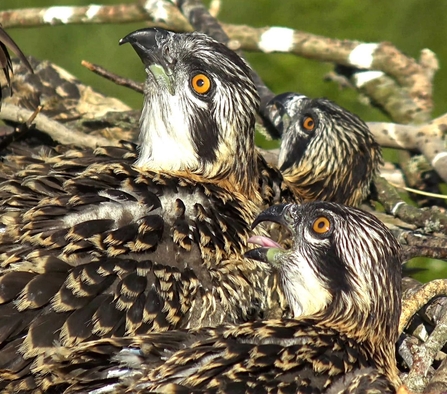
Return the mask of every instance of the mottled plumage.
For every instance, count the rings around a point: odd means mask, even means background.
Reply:
[[[368,196],[372,180],[378,173],[382,158],[380,149],[368,127],[360,118],[329,100],[321,98],[313,99],[294,93],[284,93],[275,97],[267,104],[266,109],[272,123],[281,134],[281,144],[278,165],[285,179],[298,195],[305,201],[313,201],[317,200],[332,201],[355,206],[359,204]]]
[[[401,268],[400,246],[387,228],[369,213],[332,203],[316,202],[300,206],[291,204],[274,206],[263,212],[254,222],[273,221],[287,226],[293,239],[291,250],[285,250],[268,238],[255,237],[251,239],[262,247],[247,252],[247,256],[273,265],[279,272],[283,289],[295,313],[302,316],[295,319],[270,320],[187,331],[177,331],[124,338],[105,339],[69,348],[59,348],[38,363],[36,370],[41,373],[43,387],[66,388],[66,393],[153,393],[323,393],[394,393],[399,384],[394,349],[398,335],[401,289],[400,266]]]
[[[13,72],[11,59],[8,50],[8,48],[13,51],[14,54],[19,57],[30,73],[34,72],[32,68],[25,56],[15,42],[4,29],[0,25],[0,67],[2,70],[8,86],[11,87],[11,76]],[[2,93],[0,88],[0,101],[2,97]]]
[[[28,374],[35,357],[58,344],[69,346],[102,337],[134,335],[177,328],[189,328],[226,322],[239,323],[272,313],[277,316],[282,314],[282,296],[275,292],[275,279],[266,273],[265,264],[243,258],[250,232],[250,225],[263,206],[291,195],[281,184],[281,176],[278,171],[267,166],[254,149],[254,121],[259,100],[247,65],[232,51],[202,34],[176,34],[160,29],[145,29],[129,35],[120,42],[130,42],[143,61],[148,75],[145,86],[145,97],[140,126],[141,130],[139,156],[130,143],[120,147],[98,148],[94,153],[77,149],[56,149],[6,158],[1,169],[3,180],[0,184],[0,355],[0,387],[4,392],[35,388],[35,380]],[[279,182],[274,184],[270,172],[277,174]]]

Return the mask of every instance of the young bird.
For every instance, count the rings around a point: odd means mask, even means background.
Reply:
[[[371,182],[378,173],[382,160],[380,147],[366,124],[360,118],[329,100],[322,98],[312,99],[296,93],[285,93],[274,97],[265,107],[265,111],[274,127],[281,135],[281,143],[278,161],[278,166],[289,186],[305,201],[314,201],[318,200],[331,201],[354,206],[358,206],[369,195]]]
[[[265,221],[272,221],[287,227],[293,240],[293,247],[287,251],[269,238],[254,236],[250,241],[262,246],[246,253],[247,257],[268,263],[277,269],[283,289],[296,317],[292,319],[269,320],[194,330],[183,330],[124,338],[110,338],[83,344],[70,348],[59,348],[45,359],[36,370],[41,374],[43,387],[62,390],[66,393],[167,393],[357,393],[394,393],[400,383],[395,358],[395,349],[401,305],[401,263],[400,246],[388,229],[370,213],[326,201],[300,205],[291,204],[274,206],[259,214],[253,226]]]

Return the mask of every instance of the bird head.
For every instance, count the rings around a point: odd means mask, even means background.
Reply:
[[[158,28],[149,28],[136,31],[123,38],[119,44],[130,43],[143,62],[147,75],[144,91],[144,105],[140,121],[140,155],[135,165],[156,170],[185,171],[212,179],[222,179],[234,184],[242,189],[250,187],[256,171],[255,161],[254,134],[255,116],[259,106],[259,97],[250,75],[250,68],[236,53],[204,34],[198,33],[177,34]]]
[[[246,257],[269,263],[278,270],[283,290],[295,317],[306,316],[313,317],[362,340],[373,339],[377,337],[397,340],[397,334],[401,303],[401,263],[400,246],[388,229],[374,216],[358,209],[327,202],[314,202],[301,205],[288,204],[272,206],[258,216],[253,226],[265,221],[275,222],[287,227],[294,242],[290,250],[283,249],[272,240],[260,236],[252,237],[249,241],[262,247],[246,252]]]
[[[367,197],[372,179],[378,172],[378,168],[382,161],[380,147],[375,141],[367,125],[358,117],[327,99],[311,99],[303,95],[292,93],[284,93],[273,98],[267,105],[267,109],[270,114],[271,121],[282,136],[278,165],[284,176],[292,185],[296,184],[302,191],[305,200],[321,200],[338,202],[348,205],[358,205]]]

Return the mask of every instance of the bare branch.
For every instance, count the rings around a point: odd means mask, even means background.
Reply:
[[[437,279],[422,285],[417,289],[412,291],[404,292],[402,303],[402,311],[399,324],[399,332],[401,333],[405,328],[414,314],[415,314],[425,305],[431,300],[436,297],[443,296],[447,296],[447,279]]]
[[[428,209],[421,209],[410,205],[403,201],[394,187],[389,184],[383,177],[377,177],[374,181],[377,191],[377,196],[378,200],[383,206],[386,212],[408,223],[411,223],[429,233],[437,231],[442,232],[446,232],[447,228],[447,215],[435,206]]]
[[[101,76],[113,82],[118,85],[122,86],[127,87],[139,93],[143,93],[143,88],[144,84],[136,82],[130,79],[119,76],[113,73],[98,65],[93,64],[87,61],[83,60],[81,64],[88,69],[96,74]]]
[[[231,39],[238,42],[240,49],[262,51],[267,53],[274,52],[289,52],[306,58],[338,64],[382,73],[370,74],[366,76],[370,81],[381,77],[383,73],[391,77],[403,88],[407,89],[410,97],[421,111],[429,115],[432,109],[432,82],[425,68],[416,62],[416,60],[406,56],[389,43],[362,43],[357,41],[339,40],[315,35],[282,27],[262,28],[254,28],[247,26],[223,25],[224,29]]]
[[[406,124],[411,123],[423,123],[427,122],[431,119],[430,110],[422,111],[419,103],[412,98],[409,90],[400,86],[394,79],[380,71],[362,71],[354,74],[352,78],[355,87],[369,99],[369,101],[380,109],[396,123],[402,123]]]
[[[418,152],[419,148],[416,138],[417,139],[416,133],[421,129],[421,126],[398,124],[399,123],[376,122],[366,122],[369,128],[373,134],[376,140],[381,146],[398,149],[404,149]]]
[[[427,374],[437,354],[445,344],[447,340],[447,314],[445,314],[437,324],[428,338],[424,343],[417,347],[417,355],[413,359],[413,364],[409,373],[405,381],[406,385],[413,391],[419,391],[423,390],[427,383]],[[425,291],[429,287],[436,288],[436,291],[439,292],[439,286],[437,286],[437,281],[432,281],[423,288],[423,294],[419,294],[423,297],[428,295]],[[443,287],[444,295],[447,288],[445,283],[440,287]]]
[[[210,5],[209,11],[211,15],[216,19],[221,9],[221,1],[219,0],[211,0]]]
[[[437,172],[443,180],[447,182],[447,151],[444,146],[444,135],[447,130],[447,113],[421,126],[404,125],[389,123],[380,123],[368,122],[367,124],[374,136],[377,142],[382,146],[384,146],[415,151],[422,153]]]
[[[143,21],[147,20],[148,16],[142,7],[136,4],[119,4],[115,5],[93,5],[77,7],[75,6],[57,6],[45,8],[34,8],[7,10],[0,12],[0,19],[4,28],[18,27],[29,27],[47,25],[74,24],[99,23],[125,23]]]
[[[46,132],[53,139],[63,144],[73,145],[94,148],[101,145],[116,145],[116,142],[107,139],[99,136],[88,135],[78,131],[67,128],[60,123],[40,113],[35,116],[34,123],[39,130]],[[4,103],[0,112],[0,119],[8,120],[20,123],[26,122],[27,120],[33,116],[34,112],[11,104]]]
[[[440,365],[433,375],[430,381],[424,390],[424,394],[428,394],[445,393],[447,390],[447,358],[445,358]]]

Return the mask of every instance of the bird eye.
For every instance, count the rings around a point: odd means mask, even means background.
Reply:
[[[320,216],[313,222],[312,229],[316,234],[322,235],[328,233],[331,229],[331,224],[328,218],[324,217],[325,216]]]
[[[315,122],[312,116],[305,116],[302,122],[302,126],[305,130],[310,132],[314,130],[315,128]]]
[[[192,78],[191,83],[192,87],[196,93],[201,94],[205,94],[210,90],[211,86],[211,80],[204,74],[199,73]]]

